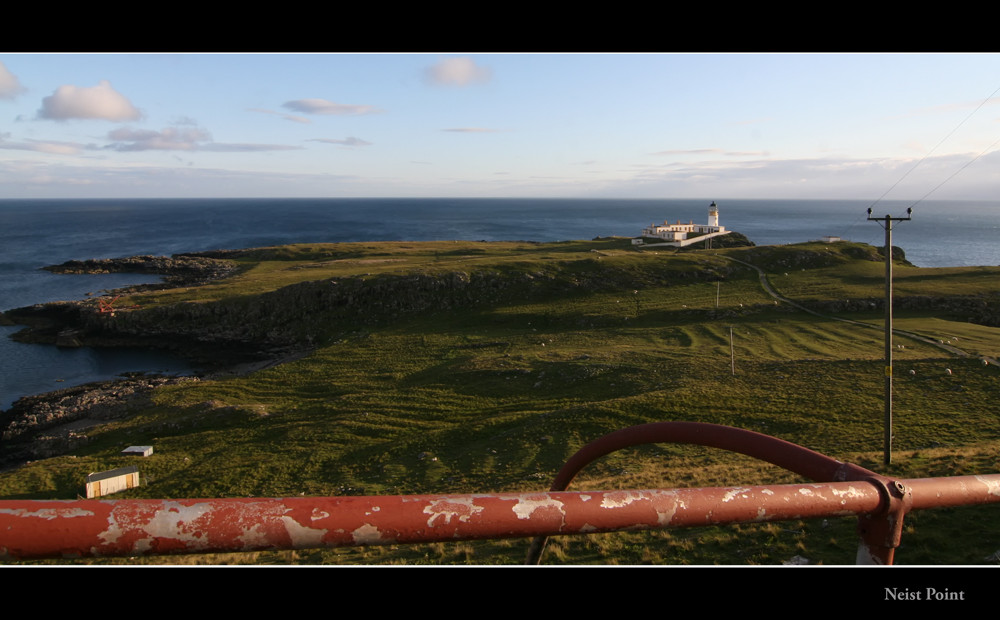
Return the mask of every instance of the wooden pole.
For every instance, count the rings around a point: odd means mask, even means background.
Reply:
[[[892,332],[893,328],[892,305],[892,222],[910,220],[911,209],[907,208],[907,218],[894,218],[887,214],[882,218],[873,218],[869,207],[868,212],[868,220],[879,221],[885,230],[885,280],[884,379],[883,446],[883,461],[886,466],[891,463],[892,426]]]

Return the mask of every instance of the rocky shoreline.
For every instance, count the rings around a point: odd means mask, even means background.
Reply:
[[[178,254],[170,257],[146,255],[108,259],[73,260],[41,268],[49,272],[63,274],[87,274],[128,273],[161,275],[165,279],[159,283],[138,284],[111,291],[105,296],[85,300],[65,302],[52,302],[12,309],[0,314],[0,320],[5,324],[18,324],[26,327],[13,335],[12,339],[22,342],[70,347],[147,346],[176,350],[178,342],[174,339],[167,340],[136,337],[113,337],[84,328],[89,316],[101,313],[101,300],[118,295],[125,295],[171,288],[197,286],[233,275],[240,269],[233,261],[216,257],[230,254],[226,251],[192,254]],[[182,343],[180,347],[191,354],[189,343]]]
[[[152,392],[161,386],[201,380],[199,376],[174,377],[133,373],[120,379],[94,382],[17,399],[7,411],[0,411],[0,467],[10,467],[29,461],[66,453],[88,442],[85,429],[127,416],[149,404]],[[227,372],[239,374],[270,365],[294,353],[286,350],[265,350],[236,343],[226,347],[177,338],[116,337],[85,330],[86,317],[98,312],[99,298],[70,302],[56,302],[13,309],[0,314],[0,319],[6,324],[25,325],[13,338],[17,341],[77,347],[138,346],[168,349],[204,368],[206,372]],[[220,257],[230,253],[221,252],[164,256],[144,256],[76,261],[45,267],[47,271],[64,274],[139,273],[165,276],[163,283],[141,284],[112,291],[111,296],[184,286],[196,286],[235,274],[239,268],[235,262]]]
[[[233,275],[239,268],[233,261],[217,258],[213,255],[226,255],[224,251],[214,253],[178,254],[170,257],[146,255],[108,259],[71,260],[58,265],[46,266],[43,270],[61,274],[89,274],[122,273],[152,274],[166,276],[162,284],[136,285],[144,290],[150,290],[146,287],[162,288],[184,286],[194,286]],[[135,286],[128,289],[133,291]]]
[[[64,454],[89,442],[86,429],[114,420],[124,418],[150,404],[152,391],[164,385],[198,381],[199,377],[170,377],[136,374],[125,378],[89,383],[18,399],[9,410],[0,413],[0,468],[15,466],[25,462]]]

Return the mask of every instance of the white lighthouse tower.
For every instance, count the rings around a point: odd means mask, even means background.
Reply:
[[[718,208],[714,200],[709,206],[708,215],[708,227],[713,228],[717,230],[723,230],[719,226]]]

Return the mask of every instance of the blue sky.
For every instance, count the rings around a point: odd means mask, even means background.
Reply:
[[[395,197],[848,198],[918,200],[933,190],[933,199],[995,199],[1000,193],[1000,54],[25,54],[0,52],[0,197]]]

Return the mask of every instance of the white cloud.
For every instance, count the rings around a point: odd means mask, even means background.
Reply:
[[[355,137],[348,137],[344,139],[328,139],[322,138],[312,139],[309,141],[314,141],[332,144],[335,144],[347,146],[370,146],[372,143],[366,141]]]
[[[766,157],[770,154],[765,151],[726,151],[722,149],[714,148],[703,148],[701,149],[689,149],[665,150],[652,153],[655,156],[674,156],[697,155],[720,155],[730,157]]]
[[[441,131],[449,132],[468,133],[490,133],[497,132],[500,130],[485,128],[468,127],[464,128],[450,128],[442,129]]]
[[[104,80],[94,87],[79,87],[71,85],[60,86],[53,95],[44,98],[38,114],[40,118],[55,120],[80,119],[97,119],[113,121],[138,120],[141,116],[139,110],[133,106],[128,99],[113,89],[108,81]]]
[[[104,148],[124,152],[147,151],[151,150],[170,151],[250,152],[257,151],[295,150],[301,147],[281,145],[234,143],[236,144],[214,143],[208,131],[196,127],[188,128],[167,128],[160,131],[125,128],[116,129],[108,133],[108,139],[113,142]]]
[[[308,124],[312,122],[310,119],[304,117],[285,114],[266,109],[254,108],[250,108],[249,111],[265,114],[280,116],[286,120],[299,123]]]
[[[718,154],[722,154],[724,150],[715,148],[703,148],[701,149],[679,149],[659,151],[652,154],[655,155],[667,155],[671,156],[682,155],[697,155]]]
[[[323,99],[313,98],[302,99],[290,101],[283,104],[284,107],[299,112],[311,114],[332,115],[360,115],[376,113],[378,109],[370,105],[341,104]]]
[[[108,147],[120,151],[169,150],[196,150],[200,143],[210,141],[212,137],[205,131],[198,128],[167,128],[161,131],[145,130],[136,130],[128,128],[120,128],[109,132],[108,137],[114,143]]]
[[[0,140],[0,149],[11,150],[18,150],[60,155],[74,155],[79,153],[85,148],[81,145],[76,143],[64,142],[29,140],[25,142],[15,143]]]
[[[445,59],[425,70],[425,80],[432,85],[459,86],[464,86],[476,83],[488,82],[492,76],[492,71],[487,68],[477,66],[472,59],[465,57]]]
[[[0,99],[12,99],[25,90],[18,81],[17,77],[10,72],[1,61],[0,63]]]

